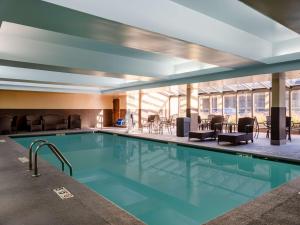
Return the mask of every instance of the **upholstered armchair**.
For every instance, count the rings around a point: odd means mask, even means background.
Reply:
[[[27,115],[25,116],[26,118],[26,123],[29,130],[29,131],[33,132],[31,131],[42,131],[42,121],[41,116],[33,115]]]
[[[74,129],[78,128],[81,129],[81,119],[80,115],[76,114],[72,114],[74,115],[70,115],[69,118],[69,127],[70,129]]]

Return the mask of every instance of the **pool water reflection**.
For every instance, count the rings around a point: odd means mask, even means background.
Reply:
[[[126,210],[148,224],[159,225],[200,224],[208,221],[279,186],[300,175],[300,166],[296,165],[210,151],[145,140],[112,135],[108,134],[97,133],[95,134],[78,134],[62,136],[43,136],[42,139],[46,139],[56,144],[72,164],[74,171],[74,178]],[[59,169],[60,165],[49,151],[41,151],[41,156]],[[38,137],[15,138],[18,143],[28,148],[29,144]]]

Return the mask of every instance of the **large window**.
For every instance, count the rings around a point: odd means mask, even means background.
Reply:
[[[170,97],[170,116],[174,116],[185,117],[186,115],[186,110],[187,106],[186,101],[186,96],[173,96],[175,97]]]
[[[254,93],[253,96],[254,115],[257,119],[259,123],[266,121],[266,116],[270,115],[269,114],[269,103],[270,105],[269,98],[269,92],[261,92],[257,93]]]
[[[126,113],[127,119],[129,119],[129,115],[132,114],[134,122],[135,123],[139,122],[138,121],[139,115],[138,116],[139,100],[139,92],[137,91],[129,91],[131,92],[127,92],[126,103],[127,112]]]
[[[220,114],[221,116],[222,112],[222,99],[221,95],[213,95],[215,96],[211,96],[211,114]]]
[[[252,98],[251,93],[240,93],[242,94],[238,94],[238,117],[251,117],[252,115]]]
[[[210,100],[209,96],[199,96],[199,114],[201,118],[208,118],[208,116],[210,113]]]
[[[291,92],[291,114],[293,122],[300,122],[300,90],[295,90]]]
[[[157,114],[161,117],[168,117],[169,113],[168,115],[169,99],[169,97],[159,93],[155,92],[151,92],[147,93],[143,93],[141,97],[141,109],[142,121],[146,121],[147,120],[149,115],[153,115]]]
[[[235,94],[233,95],[226,95],[224,96],[223,105],[224,103],[223,112],[224,116],[228,118],[228,122],[236,122],[236,96]]]
[[[178,97],[170,97],[170,110],[169,108],[170,112],[170,116],[174,116],[174,115],[178,116],[179,112],[178,113],[179,105]]]
[[[179,99],[179,116],[181,117],[185,117],[186,115],[186,110],[187,106],[186,101],[186,96],[180,96]]]

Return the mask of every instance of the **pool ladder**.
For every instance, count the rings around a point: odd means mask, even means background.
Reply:
[[[33,150],[35,145],[37,145],[34,155],[34,174],[31,176],[37,177],[41,174],[38,173],[38,169],[37,156],[39,151],[43,146],[47,146],[56,157],[61,163],[61,167],[63,172],[65,168],[65,163],[69,168],[69,173],[71,177],[73,175],[73,171],[72,166],[69,162],[64,156],[61,152],[54,144],[49,142],[46,140],[39,139],[32,142],[29,149],[29,169],[31,172],[33,165],[32,160],[32,156]]]

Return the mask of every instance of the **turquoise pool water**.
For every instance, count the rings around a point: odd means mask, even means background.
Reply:
[[[150,225],[198,225],[208,221],[279,186],[300,175],[300,166],[296,165],[215,152],[168,144],[101,133],[93,134],[80,134],[61,136],[46,136],[40,137],[56,144],[71,163],[74,170],[74,178]],[[50,152],[45,150],[40,152],[41,157],[60,169],[60,165]],[[14,139],[26,148],[38,137],[27,137]],[[48,172],[40,170],[42,175]]]

